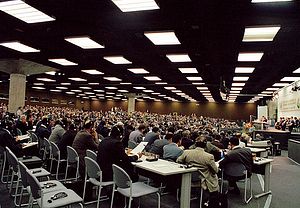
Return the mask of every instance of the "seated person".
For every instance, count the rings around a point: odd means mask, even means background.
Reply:
[[[248,176],[251,176],[252,172],[253,160],[251,150],[247,148],[241,148],[239,145],[240,140],[236,137],[234,136],[232,137],[231,137],[229,142],[229,146],[231,150],[226,154],[224,158],[219,164],[220,168],[224,167],[228,164],[234,162],[242,163],[246,168],[248,173]],[[234,177],[227,177],[227,179],[229,183],[229,192],[236,194],[240,194],[240,190],[237,186],[236,181],[237,181],[244,178],[245,177],[240,178]]]
[[[163,148],[163,159],[169,160],[176,161],[179,156],[183,153],[183,148],[180,148],[181,144],[181,138],[180,134],[175,134],[172,138],[172,139],[169,144],[165,145]]]
[[[41,138],[46,138],[48,139],[51,133],[50,132],[48,129],[48,119],[47,117],[43,117],[41,121],[40,121],[38,126],[37,124],[36,130],[35,132],[38,137]]]
[[[148,142],[145,148],[146,151],[149,151],[151,147],[155,140],[159,139],[160,138],[159,135],[159,128],[157,127],[153,127],[152,131],[148,132],[145,136],[144,142]]]
[[[218,173],[218,168],[216,165],[213,155],[208,153],[203,150],[206,146],[207,141],[205,136],[199,136],[200,137],[197,137],[195,143],[196,147],[195,149],[185,150],[181,156],[179,156],[176,162],[181,163],[193,165],[195,167],[197,167],[202,179],[201,182],[201,186],[204,190],[208,190],[210,194],[210,200],[213,204],[216,201],[216,197],[218,196],[218,188],[219,190],[217,171]],[[211,206],[214,207],[213,205]]]
[[[63,135],[61,140],[59,140],[57,145],[60,151],[61,157],[62,159],[66,159],[67,157],[67,146],[72,146],[74,140],[77,133],[76,129],[74,124],[70,124],[68,127],[68,129]]]
[[[130,163],[136,161],[140,156],[141,158],[141,154],[137,155],[129,156],[126,153],[120,138],[121,134],[121,132],[117,126],[114,126],[112,129],[109,137],[107,137],[100,142],[98,149],[97,162],[99,165],[102,171],[103,181],[112,181],[113,177],[112,164],[115,164],[123,168],[128,174],[131,178],[135,183],[138,179],[138,175],[135,173],[133,165]]]
[[[26,115],[21,115],[19,120],[17,120],[16,124],[16,128],[18,128],[22,133],[22,135],[26,135],[28,130],[30,130],[26,119]]]
[[[170,132],[168,133],[167,133],[163,139],[161,139],[155,140],[152,146],[149,151],[151,153],[159,155],[160,158],[164,157],[163,156],[163,147],[168,144],[169,144],[172,139],[173,135],[174,134]]]

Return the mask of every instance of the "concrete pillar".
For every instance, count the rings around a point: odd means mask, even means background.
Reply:
[[[12,73],[14,74],[10,74],[10,79],[9,94],[8,111],[11,113],[16,113],[18,107],[23,107],[25,104],[25,100],[26,82],[26,75],[22,74],[18,74]]]
[[[132,96],[128,97],[128,113],[134,112],[135,110],[135,96]]]

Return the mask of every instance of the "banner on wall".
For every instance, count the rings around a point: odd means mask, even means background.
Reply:
[[[296,117],[300,117],[300,91],[294,91],[291,89],[295,86],[293,85],[286,87],[279,91],[278,94],[278,118],[283,117],[292,117],[290,116]],[[297,83],[300,84],[300,82]]]

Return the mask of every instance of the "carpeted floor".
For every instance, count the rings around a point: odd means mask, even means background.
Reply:
[[[272,195],[265,196],[258,199],[253,198],[248,205],[243,203],[243,193],[240,196],[228,195],[229,208],[236,208],[240,207],[251,208],[300,208],[300,166],[289,160],[286,156],[288,152],[282,152],[282,156],[275,157],[272,164],[271,185]],[[175,208],[179,207],[179,203],[176,200],[176,196],[175,192],[161,197],[161,208]],[[3,208],[9,208],[13,207],[12,199],[9,196],[5,185],[0,183],[0,203]],[[157,207],[157,199],[156,195],[141,198],[140,201],[141,207],[152,208]],[[253,174],[253,190],[254,194],[261,193],[262,189],[257,175]],[[119,196],[118,196],[115,201],[114,207],[123,207],[124,198]],[[199,207],[199,200],[191,200],[191,207],[194,208]],[[101,208],[108,208],[110,205],[110,200],[101,203]],[[139,201],[135,200],[132,207],[138,207]],[[87,207],[96,207],[96,203],[84,206]],[[239,184],[241,191],[243,191],[243,183]]]

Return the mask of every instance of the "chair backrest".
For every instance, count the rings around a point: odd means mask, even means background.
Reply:
[[[91,158],[90,158],[86,156],[84,159],[85,159],[86,172],[89,178],[93,178],[97,179],[99,178],[100,183],[102,180],[102,172],[97,162]]]
[[[34,133],[32,132],[30,135],[31,142],[37,142],[38,140],[38,136]]]
[[[88,149],[87,151],[86,149],[86,156],[96,161],[97,159],[97,154],[93,151]]]
[[[45,138],[44,139],[44,144],[46,153],[51,153],[51,145],[49,140]]]
[[[30,171],[30,170],[25,171],[27,172],[27,181],[31,189],[32,197],[35,199],[41,198],[41,187],[38,180],[37,179]]]
[[[18,128],[16,128],[17,134],[18,136],[22,136],[22,131]]]
[[[120,167],[114,164],[112,165],[113,173],[113,179],[115,184],[120,188],[127,188],[131,187],[132,181],[130,178],[130,176]]]
[[[128,143],[128,148],[133,149],[137,146],[137,143],[131,140],[129,140]]]
[[[69,162],[73,163],[78,161],[79,159],[78,153],[77,153],[75,149],[70,146],[67,146],[67,158],[68,162]]]
[[[60,151],[58,147],[54,142],[50,142],[51,146],[51,152],[53,157],[58,157],[59,160],[60,158]]]
[[[18,160],[19,168],[20,170],[22,183],[24,188],[25,188],[29,185],[27,181],[27,173],[28,169],[24,164],[23,162],[19,161]]]
[[[1,146],[0,147],[0,155],[4,155],[5,153],[5,148]]]
[[[18,172],[19,168],[18,170],[18,160],[14,153],[7,147],[6,146],[7,159],[10,166],[12,167],[14,172]]]
[[[233,162],[231,163],[227,163],[224,168],[224,172],[227,176],[231,176],[235,177],[244,176],[247,172],[246,167],[241,163]]]

